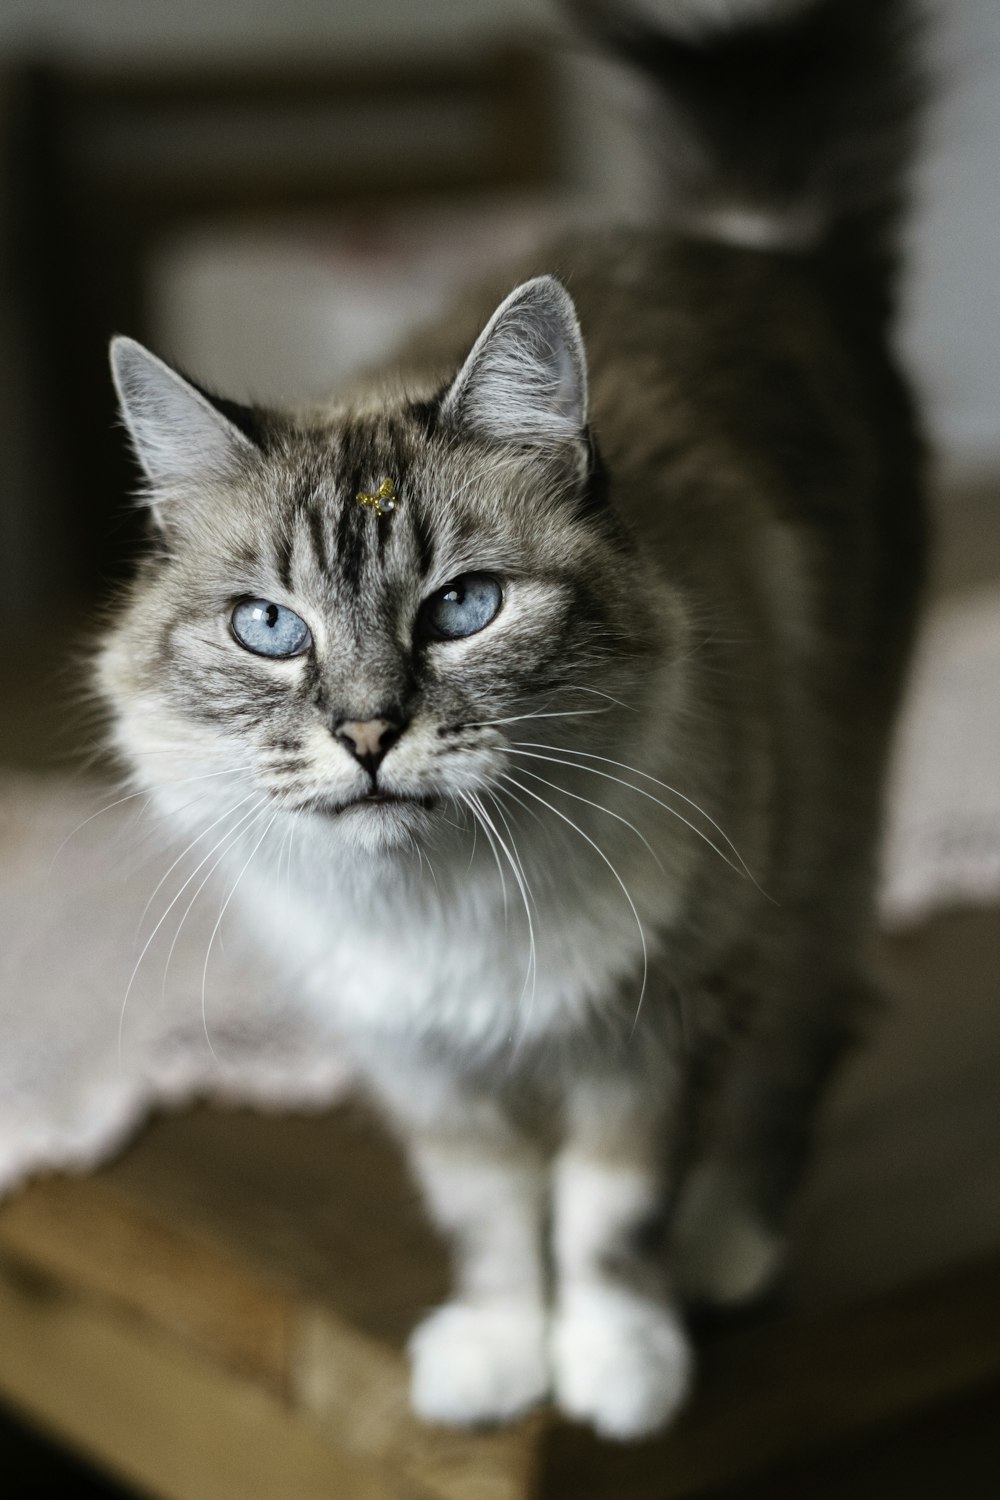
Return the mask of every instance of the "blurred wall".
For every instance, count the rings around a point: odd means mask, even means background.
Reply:
[[[903,338],[926,396],[948,486],[955,488],[1000,474],[1000,300],[995,283],[1000,224],[1000,0],[926,0],[932,16],[932,58],[939,96],[919,177]],[[7,61],[51,56],[74,62],[101,61],[220,62],[267,57],[319,59],[460,48],[527,31],[558,37],[558,15],[547,0],[311,0],[161,0],[4,0],[0,7],[0,57]],[[636,97],[611,70],[577,55],[564,36],[560,42],[567,81],[568,133],[573,169],[579,184],[619,215],[641,211],[648,178],[637,132],[629,124]],[[7,454],[3,479],[9,494],[18,483],[16,388],[0,417]],[[0,542],[5,587],[24,577],[17,560],[25,538],[9,513]],[[12,385],[9,369],[0,384]]]
[[[74,57],[155,56],[165,59],[253,57],[279,50],[285,56],[313,57],[388,45],[433,47],[509,31],[512,25],[536,23],[547,8],[541,0],[360,0],[203,0],[5,0],[0,9],[0,48],[23,50],[55,50]]]
[[[941,446],[945,475],[958,483],[1000,477],[1000,69],[1000,0],[937,0],[929,9],[933,19],[931,59],[938,100],[929,122],[912,232],[908,311],[903,338],[917,368]]]

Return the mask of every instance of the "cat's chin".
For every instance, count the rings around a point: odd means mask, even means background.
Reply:
[[[311,814],[330,830],[331,834],[356,849],[374,852],[387,852],[399,846],[411,845],[414,835],[429,828],[435,811],[440,807],[440,800],[431,796],[411,797],[388,793],[377,793],[358,798],[346,803],[316,803],[310,809]]]

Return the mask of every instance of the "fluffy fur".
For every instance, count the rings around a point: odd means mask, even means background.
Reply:
[[[431,1213],[455,1249],[456,1297],[412,1338],[414,1404],[430,1420],[476,1422],[507,1418],[551,1393],[566,1412],[619,1439],[645,1434],[669,1419],[689,1385],[690,1355],[674,1298],[681,1292],[727,1303],[756,1295],[781,1264],[783,1228],[824,1084],[867,1003],[874,852],[886,748],[919,591],[923,542],[920,447],[908,396],[887,349],[899,176],[913,93],[895,0],[813,0],[813,4],[741,4],[676,7],[676,24],[651,32],[650,12],[578,4],[608,42],[655,73],[685,131],[672,227],[556,245],[498,309],[486,291],[421,337],[398,363],[322,410],[278,415],[211,398],[125,339],[112,354],[124,418],[146,475],[157,537],[103,646],[99,676],[132,777],[191,838],[206,870],[223,860],[263,936],[353,1053],[409,1151]],[[456,640],[421,633],[423,601],[469,572],[499,580],[503,607],[483,630]],[[230,628],[233,604],[251,596],[294,610],[311,628],[309,650],[277,660],[243,650]],[[336,729],[380,719],[395,736],[374,777]],[[719,211],[800,225],[777,253],[765,234],[712,237]],[[381,517],[356,501],[393,479],[396,507]]]

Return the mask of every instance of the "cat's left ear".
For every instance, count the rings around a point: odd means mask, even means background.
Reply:
[[[193,483],[237,477],[242,467],[260,452],[248,436],[204,394],[136,341],[119,335],[112,340],[110,353],[113,376],[122,415],[138,459],[152,486],[154,500]]]
[[[572,298],[553,276],[543,276],[521,284],[501,303],[480,335],[466,361],[444,397],[440,416],[447,425],[502,441],[548,445],[584,441],[587,422],[587,368],[582,335]]]

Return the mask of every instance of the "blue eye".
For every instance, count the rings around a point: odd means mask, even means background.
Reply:
[[[446,585],[423,602],[418,619],[418,627],[423,634],[432,638],[449,640],[470,636],[480,631],[493,620],[499,611],[503,600],[502,590],[498,582],[488,574],[469,573]]]
[[[312,644],[312,637],[309,628],[303,620],[290,609],[263,599],[249,599],[237,604],[231,614],[231,628],[238,642],[248,650],[259,655],[275,658],[286,658],[301,654]]]

